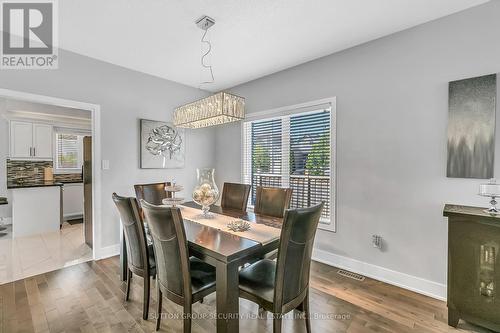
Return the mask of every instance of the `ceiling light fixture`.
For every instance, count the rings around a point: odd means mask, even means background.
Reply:
[[[225,92],[218,92],[218,93],[191,103],[179,107],[174,110],[173,118],[173,122],[175,126],[183,128],[200,128],[218,125],[241,120],[245,118],[245,98]],[[205,84],[209,84],[214,82],[214,77],[211,64],[207,65],[204,60],[211,53],[211,45],[210,41],[206,39],[208,30],[215,24],[215,20],[207,16],[203,16],[195,22],[198,27],[205,31],[200,42],[208,44],[208,50],[201,56],[201,63],[202,67],[209,70],[211,81],[202,81],[200,85]]]

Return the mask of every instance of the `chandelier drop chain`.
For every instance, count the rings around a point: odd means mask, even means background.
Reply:
[[[208,69],[210,73],[211,79],[210,81],[204,81],[200,82],[200,86],[204,84],[210,84],[215,82],[214,78],[213,69],[211,64],[207,65],[205,62],[205,58],[211,53],[212,47],[211,43],[209,39],[207,40],[205,39],[209,30],[210,29],[206,29],[202,37],[201,41],[202,43],[206,43],[208,46],[208,50],[202,55],[201,60],[201,64],[204,68]]]

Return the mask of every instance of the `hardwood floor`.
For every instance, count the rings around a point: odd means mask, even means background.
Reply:
[[[120,282],[118,276],[118,257],[100,261],[84,263],[6,284],[0,285],[0,333],[38,332],[66,333],[81,332],[153,332],[156,302],[153,298],[150,307],[150,320],[142,321],[142,279],[134,276],[130,302],[124,302],[125,283]],[[443,302],[370,279],[360,282],[336,274],[336,268],[314,262],[312,270],[311,311],[318,318],[312,320],[312,332],[419,332],[490,332],[461,322],[457,331],[446,324],[446,306]],[[261,313],[262,317],[252,318],[259,314],[256,304],[240,300],[240,312],[244,318],[240,320],[240,332],[272,332],[272,322]],[[192,309],[199,318],[193,319],[193,332],[215,332],[215,298],[213,294],[202,304],[195,304]],[[161,332],[181,332],[182,320],[177,317],[182,308],[164,299],[163,306],[165,319],[161,327]],[[305,332],[304,320],[288,318],[284,320],[283,332]]]

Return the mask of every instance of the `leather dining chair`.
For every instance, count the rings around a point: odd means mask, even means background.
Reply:
[[[254,208],[255,213],[279,218],[283,218],[285,210],[289,208],[292,194],[292,189],[288,188],[284,188],[264,187],[258,186],[256,189],[256,198]]]
[[[166,186],[170,186],[172,184],[169,182],[159,182],[161,183],[138,184],[134,185],[135,192],[136,194],[136,198],[139,204],[139,212],[144,220],[144,217],[140,201],[144,200],[149,203],[156,205],[163,205],[163,199],[171,197],[170,193],[166,192],[165,189]],[[147,224],[145,224],[145,230],[148,243],[152,244],[152,240],[150,234]]]
[[[140,201],[144,200],[149,203],[156,205],[163,205],[162,200],[171,196],[169,193],[165,191],[165,186],[169,186],[172,184],[169,182],[160,182],[162,183],[138,184],[134,185],[137,200],[139,201],[139,207],[140,205]]]
[[[179,208],[173,207],[163,207],[152,205],[142,200],[141,204],[152,235],[157,265],[157,289],[158,293],[156,330],[159,330],[161,322],[162,302],[163,295],[176,304],[183,306],[184,316],[184,333],[191,333],[192,304],[202,300],[206,296],[214,292],[216,287],[216,273],[214,267],[194,257],[190,257],[183,221]]]
[[[223,190],[221,202],[221,207],[223,208],[232,209],[245,212],[247,209],[248,200],[251,188],[251,186],[246,184],[232,183],[225,182],[223,186]]]
[[[147,321],[149,308],[150,288],[150,277],[156,276],[156,266],[153,249],[153,245],[147,245],[147,241],[144,226],[143,219],[139,211],[138,201],[132,197],[129,198],[120,196],[113,192],[112,198],[119,212],[121,222],[123,227],[126,244],[126,248],[128,264],[126,293],[125,300],[129,299],[132,274],[140,275],[144,281],[143,312],[143,319]]]
[[[309,302],[309,286],[311,258],[314,240],[323,207],[323,203],[316,206],[299,209],[287,210],[284,218],[277,261],[263,259],[241,270],[239,274],[240,292],[240,297],[247,299],[256,303],[262,308],[273,313],[273,333],[281,333],[282,315],[296,309],[305,313],[307,333],[311,333]]]

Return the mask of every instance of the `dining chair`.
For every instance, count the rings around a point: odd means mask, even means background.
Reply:
[[[312,207],[286,210],[283,222],[277,261],[263,259],[241,270],[239,274],[240,292],[240,297],[247,299],[256,303],[262,308],[273,313],[273,333],[280,333],[283,315],[295,309],[304,312],[306,323],[306,332],[311,333],[309,302],[309,283],[311,258],[314,240],[323,207],[323,203]]]
[[[283,218],[285,210],[289,208],[292,194],[292,188],[284,188],[266,187],[258,186],[256,189],[256,198],[254,206],[254,211],[256,214],[260,214],[279,218]]]
[[[156,276],[156,266],[153,248],[152,244],[148,246],[144,226],[143,219],[139,211],[138,201],[132,197],[129,198],[120,196],[113,192],[112,198],[119,212],[121,222],[123,227],[125,239],[128,264],[127,277],[127,282],[125,300],[129,300],[132,273],[143,277],[144,283],[143,310],[143,319],[147,321],[149,309],[150,287],[150,277]]]
[[[157,311],[156,330],[159,330],[161,322],[162,302],[163,295],[178,305],[183,306],[184,316],[184,333],[191,333],[192,304],[202,300],[206,296],[214,292],[216,288],[216,273],[214,267],[194,257],[189,257],[188,245],[182,217],[178,207],[162,207],[150,204],[142,200],[141,202],[146,220],[149,226],[153,240],[157,266],[157,290],[158,294],[157,301]]]
[[[247,209],[248,200],[251,188],[251,186],[246,184],[233,183],[225,182],[223,186],[223,190],[221,202],[221,207],[223,208],[232,209],[245,212]]]
[[[144,200],[149,203],[156,205],[163,205],[163,199],[171,197],[169,193],[165,191],[165,187],[172,184],[169,182],[160,182],[162,183],[138,184],[134,185],[135,193],[136,193],[136,197],[139,203],[139,207],[141,207],[140,201]]]

